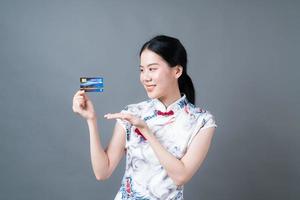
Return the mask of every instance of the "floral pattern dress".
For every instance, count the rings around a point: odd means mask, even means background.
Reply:
[[[118,123],[122,125],[126,132],[126,168],[119,191],[115,197],[116,200],[183,200],[183,186],[177,186],[169,176],[159,161],[147,140],[143,136],[137,128],[131,125],[128,121],[117,119]],[[145,121],[152,132],[163,147],[177,158],[180,159],[184,156],[193,139],[200,129],[212,127],[217,127],[213,116],[210,112],[197,107],[188,101],[184,93],[180,98],[166,108],[164,104],[159,99],[150,99],[140,103],[127,105],[121,113],[129,113],[139,117]]]

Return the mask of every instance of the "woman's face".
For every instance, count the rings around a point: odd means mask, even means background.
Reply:
[[[161,98],[165,97],[173,92],[176,87],[178,88],[177,80],[180,75],[178,77],[178,67],[169,67],[168,63],[164,59],[154,52],[150,50],[146,49],[142,52],[140,59],[141,59],[140,70],[140,80],[145,89],[147,93],[149,98]]]

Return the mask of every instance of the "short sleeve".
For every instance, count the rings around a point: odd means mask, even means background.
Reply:
[[[125,120],[120,119],[116,119],[119,124],[123,127],[126,132],[127,132],[127,131],[130,127],[131,124],[127,121]],[[127,113],[131,114],[130,109],[129,111],[129,106],[126,106],[122,111],[121,109],[121,113]]]
[[[209,114],[208,110],[204,117],[203,121],[202,125],[203,124],[200,128],[201,130],[204,129],[212,127],[217,127],[214,116],[210,113]]]
[[[209,111],[205,111],[207,112],[200,114],[198,118],[194,129],[190,138],[188,142],[188,146],[189,146],[194,138],[199,132],[201,130],[203,130],[212,127],[217,127],[216,123],[215,118]]]

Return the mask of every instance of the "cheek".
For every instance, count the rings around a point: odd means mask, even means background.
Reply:
[[[169,82],[171,77],[170,73],[167,72],[167,71],[163,71],[161,72],[156,74],[156,79],[163,83],[165,83]]]
[[[169,76],[166,74],[160,74],[160,75],[156,77],[156,82],[161,88],[165,88],[169,87],[171,83],[170,76]]]

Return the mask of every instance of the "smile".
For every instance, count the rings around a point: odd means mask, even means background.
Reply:
[[[152,91],[156,85],[145,85],[145,86],[148,91]]]

